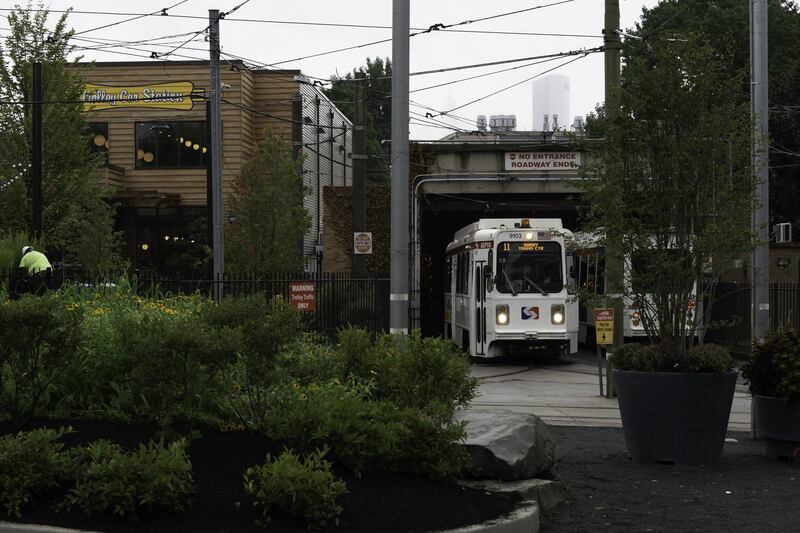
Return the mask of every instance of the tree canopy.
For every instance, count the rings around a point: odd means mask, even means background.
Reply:
[[[90,153],[85,119],[80,101],[84,86],[83,79],[71,69],[67,58],[73,49],[69,42],[73,32],[66,27],[67,14],[62,14],[52,30],[47,27],[49,12],[32,10],[30,4],[9,13],[7,20],[11,32],[0,46],[0,100],[5,101],[0,106],[0,232],[30,231],[32,216],[30,181],[30,170],[32,135],[32,63],[42,63],[43,79],[43,153],[42,170],[43,222],[42,244],[47,249],[63,249],[68,260],[90,269],[110,269],[118,264],[118,237],[113,230],[114,208],[107,202],[97,169],[102,163],[101,157]]]
[[[800,9],[794,0],[768,0],[769,97],[770,105],[769,127],[770,131],[770,223],[792,222],[795,228],[800,228],[800,107],[800,56],[797,52],[797,44],[800,40]],[[691,33],[702,35],[710,44],[718,60],[732,72],[749,69],[750,59],[749,35],[750,31],[749,2],[738,0],[664,0],[652,9],[645,9],[633,33],[644,38],[644,42],[632,39],[627,40],[623,53],[626,61],[641,53],[653,39],[662,38],[680,39]],[[749,78],[739,80],[739,90],[732,96],[741,102],[749,101]]]
[[[303,251],[300,243],[311,225],[310,216],[303,206],[303,200],[308,192],[303,186],[302,159],[293,159],[290,142],[268,131],[252,158],[243,166],[229,197],[230,212],[236,215],[235,222],[226,233],[226,268],[231,271],[246,272],[300,272],[303,266]]]
[[[649,334],[662,345],[664,352],[685,356],[696,331],[702,326],[696,319],[710,317],[709,309],[699,318],[693,307],[712,292],[715,281],[751,244],[750,216],[752,205],[749,105],[738,97],[747,72],[732,70],[703,36],[686,32],[680,40],[658,35],[626,57],[621,87],[606,104],[606,113],[601,121],[606,137],[580,185],[590,206],[586,229],[613,238],[631,267],[625,280],[625,292],[641,305],[642,319]],[[636,262],[646,262],[645,268],[637,268]]]
[[[365,78],[367,153],[369,157],[367,167],[367,180],[374,183],[385,183],[389,181],[389,166],[386,151],[380,140],[391,139],[391,79],[392,71],[390,58],[383,59],[377,57],[373,60],[367,57],[366,65],[354,69],[352,73],[348,73],[343,77],[331,76],[332,86],[324,92],[349,119],[353,121],[355,114],[355,85],[352,81],[358,78]]]

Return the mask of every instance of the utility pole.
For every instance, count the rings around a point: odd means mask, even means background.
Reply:
[[[32,216],[32,235],[36,239],[41,238],[43,205],[42,196],[42,103],[43,99],[42,78],[42,66],[41,62],[35,62],[33,66],[32,89],[32,133],[31,176]]]
[[[210,106],[210,121],[212,180],[213,232],[213,247],[214,301],[220,302],[224,293],[224,227],[223,222],[222,139],[220,106],[221,100],[220,55],[219,16],[219,10],[209,10],[209,33],[210,55],[211,83],[210,97],[208,102]]]
[[[392,111],[391,200],[391,255],[390,278],[390,333],[408,334],[408,326],[409,244],[409,227],[408,214],[409,192],[409,41],[410,23],[410,0],[393,0],[392,71]]]
[[[621,43],[619,31],[620,17],[619,0],[606,0],[605,5],[604,44],[605,72],[605,94],[606,116],[612,120],[619,113],[613,98],[614,93],[620,86],[620,55]],[[620,348],[624,340],[623,314],[624,310],[622,295],[624,291],[624,277],[623,273],[624,261],[622,255],[622,235],[613,235],[606,233],[606,253],[607,293],[618,296],[613,303],[614,315],[614,324],[612,354]],[[608,366],[606,394],[609,398],[614,396],[614,390],[611,369],[613,362]]]
[[[353,234],[366,231],[366,187],[365,189],[367,156],[366,149],[366,133],[365,129],[366,121],[366,103],[363,77],[355,80],[355,110],[353,136],[353,152],[352,157],[353,173],[352,196],[352,228]],[[354,276],[363,277],[366,272],[366,256],[362,254],[356,254],[355,249],[352,258],[352,272]]]
[[[756,242],[753,254],[753,270],[752,312],[753,342],[761,342],[766,335],[769,325],[769,180],[768,75],[768,0],[750,0],[751,54],[751,115],[754,123],[752,159],[754,174],[754,184],[755,202],[753,216],[753,226]]]

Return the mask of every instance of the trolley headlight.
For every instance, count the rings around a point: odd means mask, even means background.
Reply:
[[[506,304],[500,304],[496,306],[496,325],[507,325],[509,322],[509,306]]]
[[[565,316],[564,309],[564,305],[560,304],[555,304],[551,306],[551,320],[552,324],[557,325],[564,324]]]

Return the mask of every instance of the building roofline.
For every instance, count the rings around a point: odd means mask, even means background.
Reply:
[[[154,66],[165,66],[169,65],[178,66],[200,66],[209,64],[209,60],[187,60],[173,61],[171,60],[167,62],[154,60],[145,60],[141,61],[85,61],[73,63],[72,65],[82,67],[86,66],[109,67],[131,67]],[[234,64],[233,65],[240,66],[255,74],[275,74],[298,75],[302,74],[301,70],[289,69],[253,69],[248,67],[244,61],[240,60],[226,60],[221,66]]]

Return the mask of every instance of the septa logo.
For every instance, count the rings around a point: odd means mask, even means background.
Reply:
[[[526,320],[530,319],[537,320],[539,319],[539,309],[536,305],[531,307],[521,307],[521,319]]]

